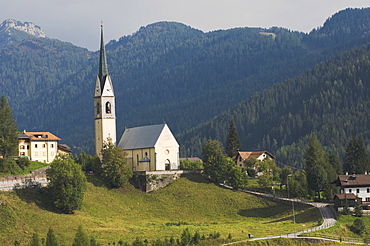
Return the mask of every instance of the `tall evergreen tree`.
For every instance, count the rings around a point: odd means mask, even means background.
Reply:
[[[4,95],[3,95],[0,100],[0,155],[4,157],[5,158],[8,156],[13,156],[18,155],[18,131],[15,120],[13,119],[12,115],[12,111]]]
[[[231,119],[227,135],[226,139],[225,148],[226,154],[230,157],[236,156],[238,150],[240,150],[241,146],[239,138],[234,121],[235,120]]]
[[[336,178],[333,176],[334,170],[329,164],[322,147],[315,133],[312,133],[310,142],[308,148],[306,152],[306,166],[305,171],[306,171],[308,187],[311,192],[316,192],[316,193],[320,199],[320,192],[329,187],[331,182]],[[330,192],[326,192],[326,194],[330,194]]]
[[[86,233],[83,231],[82,226],[79,226],[75,235],[75,237],[72,246],[90,246],[90,241]]]
[[[39,237],[38,233],[34,233],[30,242],[29,246],[42,246],[41,241]]]
[[[49,230],[47,234],[46,241],[46,242],[45,246],[58,246],[59,244],[57,240],[53,229],[51,228],[49,228]]]
[[[364,142],[362,135],[359,135],[357,138],[353,137],[352,138],[348,143],[346,147],[345,159],[344,166],[344,170],[350,174],[363,174],[367,171],[369,171],[368,162],[368,154],[365,147]]]

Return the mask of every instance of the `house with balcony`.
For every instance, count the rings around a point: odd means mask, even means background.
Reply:
[[[362,205],[363,210],[370,210],[370,175],[366,173],[366,174],[341,175],[340,174],[335,182],[334,182],[337,188],[337,193],[334,198],[334,203],[336,211],[341,212],[343,209],[345,202],[345,198],[349,203],[349,209],[353,211],[353,204],[354,204],[353,200],[357,197],[360,201]]]

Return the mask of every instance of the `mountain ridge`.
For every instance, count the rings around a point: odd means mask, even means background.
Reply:
[[[240,102],[245,101],[254,93],[275,84],[298,75],[317,64],[335,55],[370,41],[370,37],[362,34],[370,28],[367,20],[370,9],[364,9],[359,12],[349,9],[338,12],[328,20],[334,22],[333,27],[338,31],[328,34],[316,30],[314,34],[295,32],[282,28],[236,28],[205,33],[180,23],[168,22],[154,23],[140,29],[134,34],[122,37],[117,41],[110,41],[106,46],[109,71],[112,78],[116,94],[117,118],[117,137],[126,126],[130,127],[151,124],[157,124],[165,120],[175,134],[194,127],[211,119]],[[61,41],[45,38],[36,38],[29,35],[0,49],[0,82],[3,86],[0,90],[0,94],[7,96],[20,129],[35,130],[47,129],[64,139],[66,143],[77,149],[81,148],[92,154],[93,146],[93,108],[92,98],[95,79],[98,69],[98,52],[92,52]],[[340,29],[341,23],[337,17],[344,14],[351,16],[356,15],[358,27],[352,27],[362,36],[344,35],[346,29]],[[273,33],[273,37],[264,33]],[[3,44],[0,36],[0,46]],[[329,44],[324,40],[330,40]]]

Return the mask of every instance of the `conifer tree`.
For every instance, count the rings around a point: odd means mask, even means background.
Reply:
[[[235,120],[231,119],[227,135],[226,139],[225,148],[226,154],[230,157],[236,156],[236,155],[239,149],[240,151],[241,146],[239,138],[234,121]]]
[[[315,133],[312,133],[310,142],[308,148],[306,152],[306,166],[305,170],[307,175],[307,179],[308,187],[311,192],[316,192],[320,199],[320,192],[329,187],[331,182],[336,178],[333,176],[334,170],[329,164],[321,145]],[[330,194],[328,191],[326,194]]]
[[[345,159],[344,166],[344,170],[350,174],[364,174],[367,170],[368,172],[368,158],[362,135],[359,135],[357,138],[353,137],[351,139],[348,143],[346,147]]]
[[[15,120],[14,120],[12,115],[12,111],[4,95],[3,95],[0,100],[0,156],[3,156],[5,158],[8,156],[14,156],[18,155],[18,131]]]
[[[29,246],[42,246],[41,241],[39,237],[38,233],[34,233],[33,235],[30,243]]]
[[[83,231],[82,226],[79,226],[75,235],[74,241],[72,245],[73,246],[90,246],[90,241],[86,233]]]
[[[47,234],[46,241],[46,242],[45,246],[58,246],[59,244],[57,240],[53,229],[51,228],[49,228],[49,230]]]

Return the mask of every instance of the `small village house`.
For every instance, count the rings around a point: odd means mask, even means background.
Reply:
[[[25,130],[19,133],[19,138],[18,136],[19,144],[19,157],[27,157],[33,161],[37,161],[47,163],[51,163],[55,158],[57,154],[67,154],[71,152],[69,147],[66,145],[59,145],[60,138],[49,132],[28,132]]]
[[[267,151],[253,151],[255,152],[249,151],[238,151],[237,155],[234,158],[235,161],[237,166],[243,167],[246,168],[245,161],[251,158],[255,158],[260,161],[262,161],[269,157],[269,158],[274,159],[276,158],[273,155]]]
[[[353,211],[352,200],[356,200],[354,198],[358,197],[362,205],[363,210],[370,210],[370,174],[354,174],[352,175],[339,175],[336,181],[334,182],[337,188],[337,193],[334,198],[334,203],[336,211],[341,212],[344,206],[344,200],[346,199],[350,202],[349,209]]]

